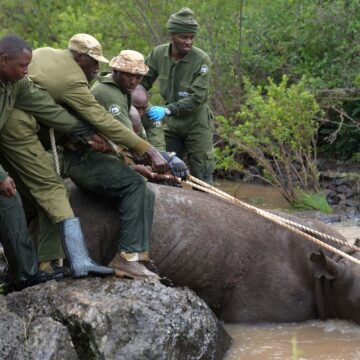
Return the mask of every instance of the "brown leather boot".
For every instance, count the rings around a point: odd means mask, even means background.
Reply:
[[[119,277],[125,277],[133,279],[142,279],[146,278],[161,279],[158,275],[153,272],[149,270],[143,265],[141,261],[128,261],[122,256],[120,252],[117,252],[115,256],[108,266],[112,267],[115,271],[115,275]]]

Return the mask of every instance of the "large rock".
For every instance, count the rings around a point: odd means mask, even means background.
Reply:
[[[138,281],[122,280],[113,277],[105,279],[91,278],[76,280],[67,280],[58,283],[54,281],[23,290],[0,298],[0,359],[126,359],[222,359],[230,344],[230,338],[206,304],[188,289],[166,287],[155,280]]]

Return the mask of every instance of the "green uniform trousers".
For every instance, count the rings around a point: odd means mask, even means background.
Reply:
[[[0,162],[15,182],[17,190],[21,197],[26,219],[28,224],[32,221],[38,221],[38,230],[36,235],[33,239],[37,248],[38,262],[63,258],[65,257],[62,245],[60,241],[58,226],[51,221],[46,213],[38,204],[15,170],[7,160],[0,154]]]
[[[199,123],[193,123],[193,119],[170,119],[164,125],[166,148],[167,152],[176,152],[177,156],[184,160],[188,166],[191,174],[192,175],[206,182],[211,183],[212,181],[212,177],[215,167],[215,157],[213,147],[213,134],[210,122],[205,124]]]
[[[66,150],[64,152],[64,157],[66,172],[75,184],[81,188],[100,196],[104,200],[114,205],[118,211],[121,228],[118,238],[118,251],[123,251],[128,253],[139,252],[144,252],[149,250],[149,243],[153,218],[155,195],[146,185],[146,182],[143,177],[134,171],[115,156],[94,151],[87,149],[76,151]]]
[[[68,199],[66,189],[61,179],[56,173],[49,160],[44,149],[39,140],[36,133],[37,129],[37,123],[34,117],[22,111],[15,109],[3,127],[0,132],[0,152],[14,170],[41,208],[43,208],[53,223],[57,223],[74,216],[73,212]]]
[[[26,219],[19,193],[16,193],[16,195],[9,198],[0,195],[0,238],[9,267],[9,272],[13,282],[17,283],[25,280],[36,273],[38,267],[35,247],[28,232]]]

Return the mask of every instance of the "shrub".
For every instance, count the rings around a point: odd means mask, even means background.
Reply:
[[[263,87],[259,86],[255,87],[245,80],[246,100],[240,111],[232,121],[219,120],[223,122],[220,131],[234,147],[249,154],[263,170],[261,177],[269,183],[279,188],[286,200],[292,203],[296,200],[296,188],[306,191],[319,191],[318,171],[315,163],[316,157],[316,136],[319,124],[313,117],[321,112],[313,94],[306,89],[306,80],[301,80],[298,84],[294,84],[288,87],[288,80],[285,75],[277,86],[270,78],[269,84]]]

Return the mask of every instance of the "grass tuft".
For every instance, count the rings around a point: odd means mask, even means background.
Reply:
[[[320,193],[306,192],[299,190],[297,192],[296,198],[292,205],[295,208],[301,210],[318,210],[326,214],[332,214],[332,208],[328,203],[324,194]]]

